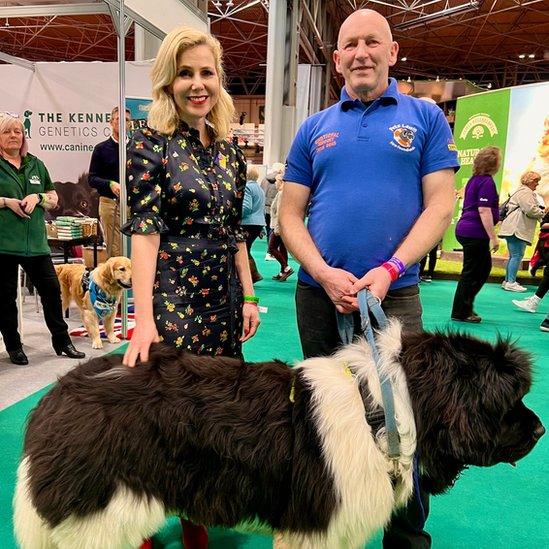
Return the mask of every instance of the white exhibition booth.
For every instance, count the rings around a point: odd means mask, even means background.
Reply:
[[[145,0],[105,0],[97,4],[46,4],[30,6],[0,6],[0,17],[32,17],[94,13],[110,14],[118,36],[118,63],[33,63],[0,52],[0,58],[12,64],[0,66],[0,80],[3,92],[0,110],[17,113],[22,116],[29,139],[30,151],[42,159],[50,171],[53,180],[78,182],[78,178],[88,167],[93,145],[105,139],[108,134],[108,117],[114,105],[118,105],[121,112],[125,109],[125,99],[129,92],[135,97],[150,98],[150,63],[125,62],[125,35],[133,22],[145,31],[136,33],[136,40],[147,41],[147,33],[160,40],[175,27],[186,25],[208,32],[209,26],[207,15],[185,0],[163,0],[161,10],[156,2]],[[127,297],[125,293],[122,302],[122,336],[127,335]],[[120,146],[120,181],[125,179],[125,148]],[[126,218],[125,186],[122,186],[120,201],[121,221]],[[124,135],[124,117],[120,117],[120,134]],[[127,253],[127,239],[123,239],[123,251]],[[136,44],[136,50],[148,51]]]
[[[19,114],[23,119],[30,151],[44,161],[53,181],[76,183],[81,175],[88,170],[91,154],[95,145],[110,135],[110,114],[113,107],[118,104],[118,64],[99,62],[36,63],[34,72],[16,65],[0,65],[0,81],[4,82],[1,110]],[[151,62],[125,62],[126,97],[150,98],[151,92],[150,78]]]

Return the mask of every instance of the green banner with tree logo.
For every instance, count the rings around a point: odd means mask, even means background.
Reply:
[[[457,99],[456,116],[454,130],[454,138],[461,164],[461,168],[456,175],[456,200],[452,222],[443,239],[443,250],[449,251],[462,248],[455,238],[455,226],[461,214],[464,187],[472,174],[473,161],[480,149],[487,146],[496,146],[500,147],[504,156],[506,146],[510,99],[510,89],[505,89],[462,97]],[[499,190],[501,186],[502,175],[501,170],[493,177]]]

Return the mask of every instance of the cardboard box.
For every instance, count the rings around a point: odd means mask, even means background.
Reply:
[[[83,256],[84,262],[87,268],[94,268],[93,259],[93,246],[83,246]],[[102,246],[97,246],[97,263],[99,264],[104,262],[108,259],[107,254],[106,247]]]

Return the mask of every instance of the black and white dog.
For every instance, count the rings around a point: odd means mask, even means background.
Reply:
[[[168,514],[182,515],[200,524],[231,527],[246,521],[260,522],[276,532],[282,546],[304,549],[357,548],[389,521],[392,511],[411,496],[414,453],[419,452],[425,487],[434,495],[450,488],[466,465],[488,466],[501,462],[513,463],[528,454],[545,431],[537,416],[521,402],[531,385],[531,364],[529,356],[505,340],[494,345],[459,334],[404,334],[395,320],[377,338],[384,368],[394,385],[396,417],[401,440],[401,456],[395,469],[388,458],[385,429],[372,430],[364,413],[381,405],[380,386],[369,346],[361,339],[332,356],[305,360],[293,369],[281,362],[245,363],[234,359],[198,357],[160,346],[154,347],[149,361],[131,369],[122,366],[120,355],[89,360],[64,376],[33,412],[28,426],[15,496],[15,526],[17,538],[23,549],[134,548],[160,528]]]

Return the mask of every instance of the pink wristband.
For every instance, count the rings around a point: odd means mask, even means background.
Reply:
[[[385,269],[389,274],[393,283],[395,281],[399,278],[400,274],[397,268],[393,263],[388,261],[382,264],[381,263],[381,267]]]

